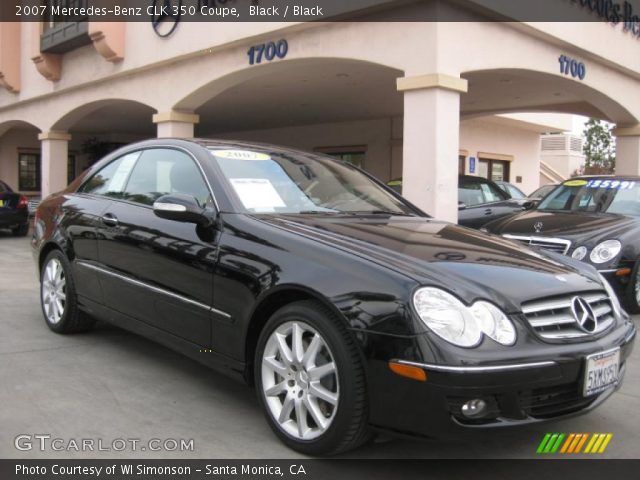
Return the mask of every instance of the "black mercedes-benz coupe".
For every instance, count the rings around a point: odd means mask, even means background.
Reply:
[[[228,374],[253,384],[270,426],[283,442],[301,452],[318,455],[333,454],[359,446],[377,430],[433,436],[471,428],[516,425],[585,413],[601,404],[621,383],[637,331],[607,282],[592,266],[551,252],[535,251],[514,242],[433,219],[366,173],[329,157],[268,145],[206,140],[157,139],[127,146],[109,155],[74,181],[67,189],[44,200],[37,211],[33,250],[40,274],[42,310],[48,327],[59,334],[87,330],[99,318],[146,336]]]
[[[28,235],[29,225],[28,198],[15,192],[4,182],[0,180],[0,229],[10,229],[14,236],[24,236]]]
[[[624,176],[590,176],[575,178],[567,181],[542,200],[537,208],[485,225],[487,231],[535,246],[556,251],[591,264],[610,282],[628,310],[633,313],[640,313],[640,177]]]

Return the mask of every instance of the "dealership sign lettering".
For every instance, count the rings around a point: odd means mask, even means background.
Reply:
[[[572,4],[576,4],[591,11],[607,22],[617,25],[622,22],[624,31],[629,32],[635,37],[640,38],[640,16],[634,12],[632,3],[627,0],[621,2],[613,0],[569,0]]]

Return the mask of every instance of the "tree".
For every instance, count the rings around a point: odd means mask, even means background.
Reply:
[[[583,152],[586,158],[585,163],[585,174],[605,174],[614,173],[615,167],[615,141],[612,132],[614,126],[606,122],[592,118],[586,123],[583,132],[584,141]]]

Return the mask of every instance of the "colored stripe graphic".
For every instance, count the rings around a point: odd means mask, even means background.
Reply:
[[[591,434],[587,433],[546,433],[543,438],[538,447],[535,453],[542,454],[572,454],[587,453],[591,454],[604,453],[613,436],[613,433],[595,433]],[[586,443],[586,448],[583,449]]]
[[[542,454],[547,443],[551,436],[550,432],[549,434],[548,432],[543,438],[543,439],[539,445],[537,450],[536,452],[540,454],[541,452]]]
[[[606,449],[613,436],[613,434],[612,433],[608,433],[607,435],[606,433],[606,437],[602,444],[598,453],[603,453]]]
[[[576,435],[577,434],[571,433],[567,438],[560,452],[561,453],[566,453],[567,449],[574,439]]]
[[[576,449],[575,453],[580,453],[581,450],[586,441],[589,436],[588,434],[584,433],[580,435],[582,436],[581,437],[580,441],[577,446]]]

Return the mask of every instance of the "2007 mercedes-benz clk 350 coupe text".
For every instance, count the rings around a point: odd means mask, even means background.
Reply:
[[[44,200],[37,211],[33,247],[41,279],[42,308],[47,325],[58,334],[86,330],[99,318],[149,337],[221,371],[253,383],[271,428],[288,446],[308,454],[333,454],[358,446],[378,430],[434,436],[469,428],[515,425],[587,412],[602,403],[621,383],[636,331],[608,284],[592,266],[551,252],[535,251],[514,242],[430,218],[366,173],[328,157],[274,146],[221,141],[160,139],[129,145],[98,162],[63,191]]]

